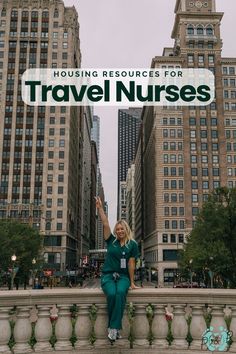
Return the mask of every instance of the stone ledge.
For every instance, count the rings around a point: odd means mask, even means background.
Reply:
[[[170,349],[157,349],[147,348],[139,349],[135,347],[132,349],[116,348],[111,347],[108,342],[108,346],[104,348],[90,349],[77,350],[67,351],[61,351],[57,353],[64,354],[133,354],[185,354],[208,354],[211,352],[202,350],[203,351],[191,350],[186,350],[180,349],[182,350]],[[52,354],[57,352],[51,351],[49,352],[44,352],[44,354]],[[236,353],[236,352],[229,352],[232,353]]]

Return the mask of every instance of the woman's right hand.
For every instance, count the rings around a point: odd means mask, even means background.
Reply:
[[[103,208],[102,203],[102,202],[99,196],[97,196],[96,198],[95,196],[96,204],[96,208],[99,209]]]

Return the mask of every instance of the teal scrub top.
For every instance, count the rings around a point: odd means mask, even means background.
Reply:
[[[139,255],[139,252],[137,243],[135,240],[131,240],[125,245],[121,246],[120,243],[112,233],[106,241],[107,245],[107,252],[104,264],[102,271],[104,274],[116,272],[123,274],[129,275],[128,270],[128,263],[130,258],[134,258],[137,259]],[[126,260],[126,266],[125,268],[121,268],[121,258],[125,258]]]

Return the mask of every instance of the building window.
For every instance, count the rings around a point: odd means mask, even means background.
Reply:
[[[194,62],[194,55],[192,54],[188,54],[188,62],[189,64],[193,64]]]
[[[162,237],[162,242],[164,243],[168,243],[168,234],[163,234]]]
[[[200,54],[198,56],[198,63],[200,64],[204,64],[204,55]]]
[[[176,243],[176,235],[175,234],[171,234],[170,237],[170,242],[172,243]]]
[[[198,181],[192,181],[191,183],[192,189],[198,189]]]
[[[206,32],[207,36],[212,36],[213,34],[213,28],[210,26],[209,25],[206,29]]]
[[[177,229],[178,227],[178,225],[177,220],[172,220],[172,229]]]
[[[164,228],[167,229],[171,228],[170,227],[169,222],[169,220],[165,220],[164,224]]]
[[[57,206],[63,206],[63,199],[62,198],[58,198],[57,201]]]
[[[187,34],[190,35],[194,35],[194,27],[191,25],[190,24],[187,28]]]

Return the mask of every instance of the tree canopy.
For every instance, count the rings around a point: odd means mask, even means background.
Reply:
[[[200,273],[210,269],[225,285],[229,283],[231,287],[236,287],[236,188],[230,189],[226,188],[220,188],[213,192],[208,201],[204,203],[196,221],[196,225],[190,234],[188,240],[180,257],[180,268],[185,271],[190,269],[196,273]]]
[[[39,259],[42,244],[42,240],[41,236],[38,231],[27,225],[11,221],[0,221],[0,271],[6,271],[12,267],[12,263],[13,263],[11,259],[12,255],[16,254],[16,260],[15,265],[20,269],[22,273],[27,273],[32,267],[32,259]]]

